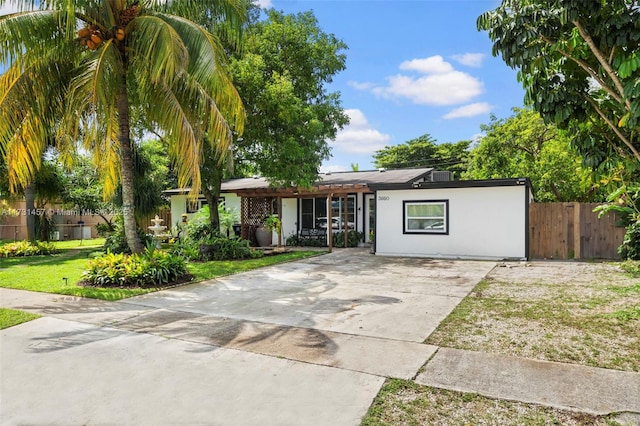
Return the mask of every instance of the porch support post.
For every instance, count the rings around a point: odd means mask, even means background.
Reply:
[[[348,246],[348,194],[344,193],[344,205],[343,209],[344,221],[343,227],[344,235],[344,247],[347,248]]]
[[[278,218],[280,222],[280,229],[278,233],[278,247],[282,247],[282,198],[278,195],[277,202],[278,214]]]
[[[332,220],[332,202],[333,194],[329,193],[327,197],[327,234],[328,249],[331,254],[333,247],[333,243]]]

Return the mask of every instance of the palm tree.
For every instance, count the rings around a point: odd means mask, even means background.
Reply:
[[[135,253],[143,249],[136,233],[134,202],[133,143],[131,137],[130,107],[139,107],[145,122],[164,134],[164,138],[169,144],[169,153],[176,166],[180,187],[191,186],[193,193],[199,192],[202,144],[205,139],[211,141],[215,148],[225,150],[232,141],[232,131],[242,133],[244,113],[240,99],[227,73],[225,52],[218,38],[190,19],[206,14],[232,30],[240,29],[245,19],[244,0],[174,1],[151,0],[143,1],[113,0],[76,1],[64,0],[17,0],[19,12],[0,17],[0,65],[7,69],[0,79],[0,155],[7,157],[12,189],[27,186],[33,179],[49,139],[54,138],[61,146],[70,146],[74,140],[82,140],[85,148],[93,153],[95,164],[105,178],[105,197],[110,197],[121,182],[125,231],[129,248]]]

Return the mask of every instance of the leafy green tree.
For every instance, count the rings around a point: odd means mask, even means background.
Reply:
[[[376,152],[373,156],[375,166],[379,168],[406,168],[429,167],[445,171],[450,171],[455,178],[459,178],[466,169],[470,141],[461,141],[454,143],[445,143],[439,144],[430,134],[426,134],[398,145],[392,146],[388,146]]]
[[[494,115],[489,124],[481,126],[484,135],[478,146],[471,151],[468,171],[463,176],[468,179],[480,179],[530,177],[536,200],[540,202],[595,201],[603,201],[604,197],[598,186],[592,183],[592,175],[590,170],[581,166],[581,157],[570,145],[569,138],[558,130],[554,125],[546,125],[538,113],[532,110],[515,108],[513,117],[498,120]]]
[[[500,6],[481,15],[477,22],[478,29],[487,31],[493,43],[493,55],[500,55],[509,66],[519,70],[519,78],[526,91],[525,101],[536,109],[547,122],[554,122],[561,128],[571,128],[572,141],[584,158],[585,164],[595,167],[601,166],[610,167],[623,160],[626,172],[637,172],[640,168],[640,12],[638,1],[624,0],[591,1],[579,0],[503,0]]]
[[[61,195],[61,198],[64,204],[82,212],[90,211],[101,216],[112,232],[113,230],[113,223],[111,222],[109,213],[115,212],[115,206],[111,200],[107,201],[103,198],[104,192],[103,183],[97,169],[93,164],[92,160],[87,156],[78,156],[74,161],[73,168],[63,173],[64,188]]]
[[[135,211],[134,143],[131,138],[130,106],[138,106],[144,112],[145,120],[163,133],[169,145],[169,155],[175,162],[180,185],[191,183],[195,192],[199,189],[202,135],[208,134],[212,143],[224,148],[232,142],[232,126],[241,134],[244,116],[240,99],[227,74],[226,54],[218,38],[190,20],[204,10],[231,30],[239,28],[246,16],[241,0],[193,1],[187,0],[166,2],[125,0],[74,1],[56,0],[36,2],[19,0],[15,2],[22,12],[0,16],[0,64],[8,66],[0,81],[0,154],[8,158],[11,187],[27,186],[35,176],[48,140],[58,134],[62,143],[83,138],[85,148],[91,152],[105,179],[105,190],[108,196],[121,182],[124,216],[124,226],[128,244],[133,252],[142,251],[142,245],[136,232]]]
[[[333,35],[323,32],[311,11],[290,16],[270,9],[265,20],[255,22],[247,28],[240,53],[232,58],[231,65],[234,82],[243,100],[247,113],[244,136],[235,141],[234,162],[237,170],[241,171],[247,168],[268,178],[275,184],[310,186],[315,182],[322,161],[329,157],[330,151],[327,140],[335,138],[337,131],[349,122],[340,104],[339,93],[327,91],[326,86],[336,74],[345,68],[345,44]]]
[[[232,176],[243,176],[259,174],[269,179],[273,184],[309,186],[316,181],[320,165],[330,154],[327,140],[335,138],[338,129],[347,124],[348,118],[340,105],[339,94],[327,92],[325,85],[332,81],[334,75],[345,68],[345,44],[334,36],[323,32],[311,12],[294,15],[287,15],[271,10],[263,20],[259,20],[260,15],[255,7],[249,12],[252,18],[246,27],[240,50],[230,43],[227,48],[231,55],[231,70],[236,88],[241,96],[247,112],[244,134],[234,140],[233,150],[211,148],[210,144],[203,144],[203,162],[201,166],[202,189],[209,206],[218,205],[222,178]],[[218,210],[213,208],[208,211],[212,227],[218,230],[220,221]]]

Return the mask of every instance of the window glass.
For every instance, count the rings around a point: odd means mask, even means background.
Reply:
[[[444,234],[448,234],[448,200],[439,200],[435,201],[404,201],[404,233]]]

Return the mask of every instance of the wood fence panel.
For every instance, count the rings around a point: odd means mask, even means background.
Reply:
[[[608,214],[601,218],[598,218],[598,214],[592,210],[600,204],[593,203],[591,204],[583,204],[581,208],[580,228],[582,250],[581,251],[581,257],[586,259],[593,258],[615,259],[619,258],[617,248],[622,244],[625,233],[625,229],[615,225],[617,219],[615,214]]]
[[[573,234],[569,234],[569,225],[573,226],[573,206],[569,207],[567,203],[532,203],[530,206],[530,214],[529,218],[530,228],[530,237],[529,242],[530,246],[530,258],[568,259],[571,250],[573,250]]]
[[[591,259],[595,258],[608,259],[618,259],[617,248],[623,241],[625,230],[615,226],[616,219],[614,214],[607,215],[601,219],[593,211],[598,203],[531,203],[529,211],[529,241],[530,259]]]
[[[171,213],[171,209],[167,207],[163,207],[158,210],[158,212],[150,215],[149,217],[141,219],[140,222],[142,230],[147,233],[151,233],[149,227],[154,225],[152,221],[156,215],[164,221],[159,224],[165,226],[166,226],[167,232],[175,225],[172,221]]]

